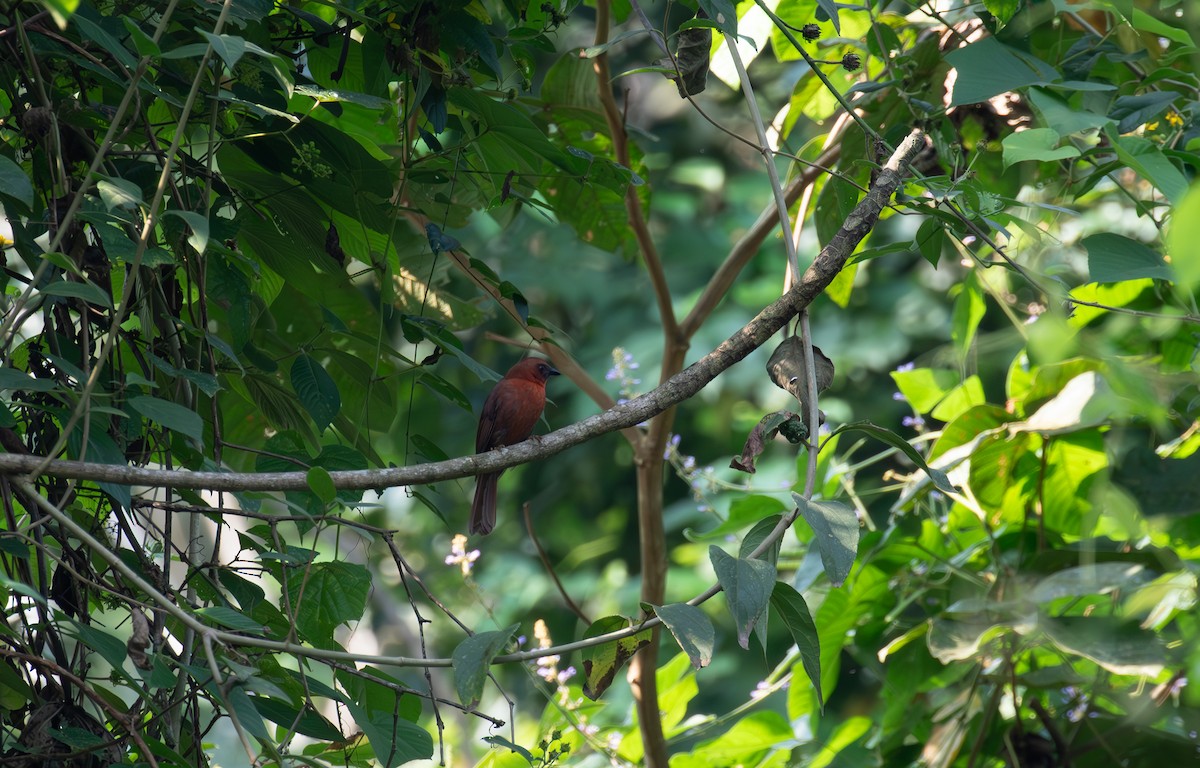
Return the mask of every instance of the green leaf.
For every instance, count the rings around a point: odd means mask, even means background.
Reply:
[[[1058,435],[1094,427],[1105,422],[1111,414],[1114,403],[1113,396],[1103,377],[1095,371],[1085,371],[1066,382],[1054,397],[1040,406],[1026,421],[1012,426],[1014,430],[1037,432],[1046,435]]]
[[[394,768],[400,764],[433,756],[433,738],[425,729],[416,724],[421,714],[421,701],[413,695],[402,691],[408,687],[374,667],[367,667],[362,670],[368,677],[337,672],[337,678],[348,695],[345,703],[354,721],[364,732],[377,760],[382,768]],[[401,691],[382,684],[388,683]]]
[[[1003,24],[1007,24],[1015,14],[1020,5],[1019,0],[984,0],[984,5],[989,13],[996,18]]]
[[[1146,31],[1158,36],[1163,37],[1184,46],[1194,47],[1195,43],[1187,30],[1178,26],[1173,26],[1156,18],[1140,8],[1133,8],[1131,15],[1127,16],[1135,29]]]
[[[1171,280],[1175,278],[1170,266],[1165,262],[1161,253],[1125,236],[1109,233],[1098,233],[1083,238],[1081,243],[1088,253],[1089,275],[1093,281],[1102,283],[1149,278]]]
[[[175,210],[168,210],[164,215],[173,215],[183,220],[192,232],[186,240],[199,254],[203,254],[209,240],[209,219],[204,215],[195,211]]]
[[[1117,97],[1109,114],[1111,118],[1118,121],[1117,132],[1122,134],[1131,133],[1167,110],[1180,95],[1172,91],[1149,91],[1144,93]]]
[[[97,653],[116,670],[123,669],[124,663],[127,656],[127,649],[126,642],[109,633],[91,626],[72,621],[71,623],[78,635],[80,641],[91,650]]]
[[[95,42],[125,68],[131,71],[138,64],[130,53],[108,30],[85,15],[80,15],[73,18],[73,22],[78,28],[83,37]]]
[[[293,729],[296,733],[327,741],[340,741],[344,735],[331,723],[310,706],[306,706],[301,710],[279,699],[265,696],[254,696],[252,700],[254,707],[266,719],[286,728]]]
[[[0,196],[8,197],[21,203],[27,208],[32,208],[34,199],[34,192],[32,184],[28,176],[20,166],[6,156],[0,155]]]
[[[737,23],[738,19],[734,4],[731,0],[699,0],[699,5],[722,32],[733,40],[737,38]]]
[[[1129,562],[1101,562],[1069,568],[1054,573],[1039,581],[1028,598],[1037,603],[1046,603],[1066,597],[1072,598],[1091,595],[1130,594],[1154,580],[1156,575],[1141,564]]]
[[[315,466],[310,468],[306,474],[306,482],[308,486],[325,505],[331,504],[337,497],[337,491],[329,471],[323,467]]]
[[[760,710],[740,718],[723,734],[672,756],[670,768],[713,768],[717,766],[762,765],[781,765],[785,763],[758,758],[793,742],[795,734],[791,726],[782,714],[768,710]],[[781,755],[786,758],[786,751]]]
[[[113,308],[112,298],[100,287],[89,281],[82,282],[66,281],[56,281],[42,287],[41,292],[47,295],[76,298],[110,309]]]
[[[297,357],[290,370],[290,381],[302,405],[316,424],[318,432],[323,432],[338,414],[341,408],[341,397],[335,382],[320,364],[311,355],[302,354]]]
[[[820,660],[820,642],[818,632],[808,607],[802,596],[789,584],[778,580],[774,586],[771,597],[771,605],[788,629],[799,651],[804,669],[814,686],[818,702],[823,705],[823,697],[821,689]]]
[[[1188,191],[1188,182],[1181,172],[1162,152],[1157,145],[1147,139],[1137,136],[1119,136],[1110,128],[1105,131],[1119,159],[1160,191],[1172,205],[1178,205],[1182,200]]]
[[[933,216],[927,218],[922,223],[914,239],[916,245],[923,258],[936,268],[938,264],[946,239],[944,222]]]
[[[474,708],[479,704],[490,669],[492,660],[506,648],[519,628],[519,624],[515,624],[504,630],[478,633],[462,641],[453,651],[453,665],[456,689],[460,702],[469,708]]]
[[[617,671],[641,648],[649,644],[653,633],[649,630],[644,630],[629,637],[584,649],[581,654],[584,676],[583,693],[591,700],[597,700],[614,681]],[[620,616],[608,616],[593,622],[584,633],[584,639],[600,636],[611,632],[627,629],[631,624],[629,620]]]
[[[761,520],[744,536],[739,548],[739,557],[749,558],[754,550],[771,534],[782,519],[782,515],[776,514]],[[778,537],[767,550],[757,557],[775,565],[777,564],[779,552],[781,547],[782,537]]]
[[[929,466],[921,455],[906,441],[894,432],[864,421],[841,425],[830,436],[844,432],[859,431],[874,437],[896,448],[922,469],[938,489],[946,493],[957,493],[957,489],[951,484],[945,473]]]
[[[918,368],[909,370],[894,371],[890,374],[904,398],[917,412],[923,414],[928,413],[961,381],[958,372],[947,369]]]
[[[101,179],[97,184],[97,188],[102,200],[109,211],[114,209],[129,210],[134,210],[143,204],[142,190],[137,184],[125,178],[115,178]]]
[[[690,541],[701,541],[722,539],[766,518],[783,512],[786,508],[785,504],[777,498],[758,494],[750,494],[737,497],[730,505],[728,517],[713,529],[702,532],[696,532],[690,529],[684,531]]]
[[[143,57],[147,56],[156,57],[161,54],[161,50],[157,44],[137,23],[134,19],[129,16],[123,16],[122,19],[126,29],[130,34],[130,38],[138,55]]]
[[[955,303],[952,318],[951,336],[960,362],[965,362],[970,351],[978,327],[986,312],[985,299],[976,274],[973,270],[967,273],[961,284],[961,289]]]
[[[46,6],[56,24],[60,30],[65,30],[70,20],[80,4],[80,0],[43,0],[42,4]]]
[[[196,30],[208,40],[213,50],[225,63],[231,71],[246,51],[246,41],[242,37],[225,34],[218,35],[202,30]]]
[[[971,375],[960,384],[948,392],[942,400],[931,412],[932,417],[943,422],[949,422],[968,410],[986,402],[982,387],[982,383],[978,375]]]
[[[237,685],[228,690],[225,698],[228,705],[228,714],[231,719],[236,719],[248,734],[261,741],[267,743],[271,742],[271,737],[265,723],[248,694],[245,686]]]
[[[1004,633],[1008,629],[1003,626],[984,621],[967,622],[938,618],[931,622],[926,641],[930,654],[943,664],[976,658],[988,641]]]
[[[813,542],[817,545],[825,571],[834,586],[841,586],[849,574],[857,554],[860,527],[856,511],[848,505],[833,501],[810,501],[793,492],[793,498],[805,520],[814,531]]]
[[[1055,97],[1047,90],[1040,88],[1030,88],[1027,93],[1032,106],[1041,116],[1043,122],[1061,136],[1095,130],[1114,122],[1108,117],[1081,109],[1074,108]]]
[[[1061,75],[1050,65],[1031,55],[1006,46],[993,37],[988,36],[966,46],[948,52],[944,57],[957,71],[951,102],[951,106],[961,106],[987,100],[996,95],[1033,85],[1045,85],[1061,79]]]
[[[203,442],[203,421],[199,415],[190,409],[173,402],[149,395],[140,395],[128,399],[127,404],[144,417],[166,428],[188,436],[198,443]]]
[[[449,101],[457,107],[477,116],[486,127],[497,134],[506,148],[513,153],[513,157],[542,158],[563,169],[571,169],[572,165],[565,154],[553,144],[528,116],[510,103],[497,101],[481,93],[463,88],[453,88],[448,93]]]
[[[503,80],[503,73],[492,36],[478,19],[466,12],[452,12],[442,18],[444,34],[459,44],[466,50],[477,53],[482,61],[486,64],[495,76],[498,82]]]
[[[1027,161],[1051,162],[1080,156],[1082,153],[1072,145],[1059,146],[1061,138],[1057,132],[1050,128],[1035,128],[1007,135],[1002,141],[1004,166],[1008,167],[1016,163]]]
[[[287,587],[291,607],[295,612],[296,626],[311,642],[332,643],[333,632],[339,626],[362,618],[372,581],[370,574],[363,566],[348,562],[337,561],[314,563],[304,569],[293,572],[288,580]]]
[[[244,614],[232,608],[225,606],[212,606],[195,610],[197,615],[224,627],[237,631],[249,632],[256,634],[264,634],[265,628],[262,624],[248,617]]]
[[[1109,617],[1098,616],[1080,617],[1076,616],[1051,618],[1040,614],[1037,625],[1057,647],[1069,653],[1085,657],[1114,674],[1154,677],[1161,673],[1167,661],[1167,655],[1161,639],[1157,634],[1139,628],[1136,622],[1129,622]]]
[[[682,649],[686,652],[693,667],[697,669],[703,668],[711,662],[713,649],[715,644],[715,630],[710,619],[700,608],[684,603],[677,603],[664,606],[654,606],[653,610],[668,628]]]
[[[737,627],[738,641],[743,649],[748,649],[750,633],[765,614],[776,577],[776,568],[764,560],[736,558],[713,544],[709,549],[710,560],[716,573],[718,580],[726,595],[726,603]]]
[[[1192,290],[1200,285],[1200,184],[1194,184],[1187,194],[1172,210],[1167,237],[1167,251],[1178,284],[1186,290]]]
[[[0,371],[0,390],[32,391],[45,392],[54,390],[58,386],[55,380],[36,378],[14,368],[2,367]]]

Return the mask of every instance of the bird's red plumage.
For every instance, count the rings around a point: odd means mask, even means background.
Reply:
[[[477,431],[476,448],[477,453],[522,442],[530,436],[540,417],[546,402],[545,385],[549,377],[559,373],[542,359],[526,358],[512,367],[493,389],[484,402]],[[496,518],[496,485],[501,472],[479,475],[472,508],[470,533],[485,535],[493,530]]]

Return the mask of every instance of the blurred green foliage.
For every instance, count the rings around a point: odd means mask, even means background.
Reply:
[[[1200,544],[1197,211],[1196,14],[1186,3],[1067,5],[1034,2],[838,4],[816,0],[639,4],[673,51],[680,28],[715,28],[708,88],[686,102],[660,71],[662,52],[630,3],[490,1],[133,3],[17,2],[0,11],[0,241],[6,260],[0,347],[0,435],[5,452],[110,465],[254,473],[302,472],[303,488],[229,493],[72,480],[58,468],[5,472],[0,591],[11,619],[0,640],[0,741],[6,757],[31,764],[309,764],[596,765],[653,762],[624,673],[643,615],[663,618],[656,705],[672,767],[722,765],[1052,766],[1190,764],[1200,747],[1196,597]],[[652,391],[665,364],[662,303],[684,317],[773,198],[751,117],[723,36],[736,28],[785,186],[829,147],[828,169],[792,209],[803,267],[838,231],[896,144],[917,125],[930,137],[901,191],[840,277],[811,308],[812,339],[837,368],[819,403],[828,421],[807,502],[808,455],[783,439],[768,443],[752,476],[726,467],[764,414],[799,407],[764,371],[772,349],[760,349],[679,407],[661,449],[668,588],[661,605],[642,605],[636,447],[616,432],[504,474],[499,529],[484,541],[463,540],[470,479],[365,493],[338,486],[336,472],[424,464],[471,453],[476,409],[496,376],[530,348],[554,344],[613,401]],[[685,365],[709,353],[782,292],[786,249],[773,230],[688,341]],[[552,380],[544,428],[566,427],[600,410],[599,400],[562,378]],[[556,647],[629,626],[631,638],[567,652]],[[655,286],[640,233],[653,240],[666,285]],[[799,505],[804,515],[775,543],[767,534]],[[603,111],[612,92],[629,148]],[[718,582],[726,593],[693,607],[683,604]]]

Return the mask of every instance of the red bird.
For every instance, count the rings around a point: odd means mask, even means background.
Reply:
[[[542,359],[526,358],[515,364],[495,386],[484,402],[477,431],[476,446],[477,453],[522,442],[530,436],[543,411],[546,400],[545,386],[549,378],[560,373]],[[496,524],[496,507],[497,485],[501,471],[483,474],[478,477],[471,515],[470,534],[488,535]]]

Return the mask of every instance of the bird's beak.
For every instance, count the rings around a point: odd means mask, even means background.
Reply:
[[[550,375],[561,375],[561,372],[551,366],[548,366],[549,368]]]

